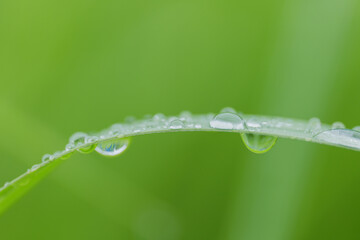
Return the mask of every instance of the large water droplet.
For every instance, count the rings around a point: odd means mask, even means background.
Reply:
[[[348,129],[332,129],[319,133],[318,135],[314,136],[314,139],[319,141],[321,142],[325,142],[333,145],[340,146],[356,150],[360,150],[360,132]]]
[[[212,128],[223,129],[231,129],[235,130],[244,129],[244,121],[238,114],[226,112],[227,113],[221,113],[217,115],[210,121],[210,125]]]
[[[241,133],[241,136],[244,143],[247,148],[251,151],[255,153],[264,153],[270,150],[274,145],[276,143],[277,137],[271,136],[254,134],[246,133]]]
[[[172,120],[169,124],[169,128],[172,129],[179,129],[184,128],[184,122],[179,119],[176,119]]]
[[[122,139],[118,139],[110,140],[99,143],[95,149],[95,151],[96,151],[102,155],[109,156],[115,156],[120,154],[126,150],[130,142],[130,139],[128,138],[124,138]]]

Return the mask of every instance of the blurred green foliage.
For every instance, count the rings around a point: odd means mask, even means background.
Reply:
[[[358,89],[360,85],[360,2],[355,0],[341,0],[203,1],[199,0],[171,1],[116,0],[93,1],[0,0],[0,160],[0,182],[11,180],[39,161],[44,153],[62,149],[72,132],[100,130],[131,115],[138,117],[151,113],[176,114],[183,110],[199,113],[215,112],[227,105],[247,113],[274,115],[306,119],[315,116],[328,123],[340,120],[350,127],[360,124]],[[204,133],[180,133],[136,137],[125,155],[110,160],[95,154],[75,155],[36,187],[0,218],[0,239],[139,239],[143,240],[182,239],[244,239],[248,240],[315,239],[359,239],[360,189],[360,164],[358,152],[301,142],[280,139],[272,151],[264,155],[256,155],[246,150],[238,134]]]

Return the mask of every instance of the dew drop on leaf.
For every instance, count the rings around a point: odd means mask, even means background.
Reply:
[[[217,115],[210,121],[210,125],[212,128],[221,129],[231,129],[235,130],[244,129],[244,121],[238,114],[227,112],[223,113],[221,113]]]
[[[120,154],[126,150],[130,142],[130,139],[128,138],[125,138],[121,139],[116,139],[105,141],[100,143],[96,146],[95,151],[102,155],[107,156],[115,156]]]
[[[252,134],[248,133],[241,133],[241,136],[243,141],[245,145],[251,152],[258,153],[264,153],[270,150],[275,144],[277,140],[277,137],[265,135]]]
[[[76,150],[81,153],[87,153],[85,154],[93,152],[97,146],[97,144],[93,144],[91,145],[90,145],[86,147],[78,149]]]

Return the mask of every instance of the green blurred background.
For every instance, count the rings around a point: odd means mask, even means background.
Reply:
[[[63,149],[70,135],[77,131],[98,131],[131,115],[138,117],[154,113],[175,114],[187,110],[197,113],[217,112],[223,107],[230,106],[247,113],[307,119],[315,116],[328,123],[341,120],[349,127],[360,125],[359,99],[360,73],[360,2],[356,0],[274,0],[270,1],[188,0],[182,1],[96,0],[0,0],[0,183],[11,180],[39,161],[42,155]],[[272,151],[264,155],[255,155],[246,150],[237,134],[207,133],[178,133],[136,137],[126,153],[116,158],[105,158],[96,154],[73,156],[0,217],[0,239],[129,239],[152,240],[205,239],[283,240],[288,239],[360,239],[360,156],[358,152],[303,142],[280,139]]]

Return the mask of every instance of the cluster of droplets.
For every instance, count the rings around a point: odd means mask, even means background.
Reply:
[[[246,147],[251,151],[257,153],[265,153],[273,147],[278,137],[282,137],[295,138],[348,148],[356,150],[360,150],[360,125],[351,129],[346,129],[344,124],[340,122],[336,122],[331,125],[322,124],[318,118],[313,118],[308,121],[301,121],[289,119],[249,115],[244,115],[230,107],[222,109],[218,114],[193,115],[192,113],[185,111],[178,116],[166,116],[161,113],[153,115],[146,115],[143,120],[138,120],[134,117],[127,117],[123,123],[118,123],[99,133],[91,135],[80,132],[73,134],[70,138],[68,143],[63,151],[59,151],[52,154],[45,154],[42,158],[42,162],[31,167],[27,172],[28,173],[35,171],[42,166],[57,159],[67,159],[76,151],[83,153],[90,153],[94,151],[104,156],[116,156],[124,152],[128,147],[130,143],[130,137],[136,135],[160,132],[179,131],[222,131],[239,133]]]

